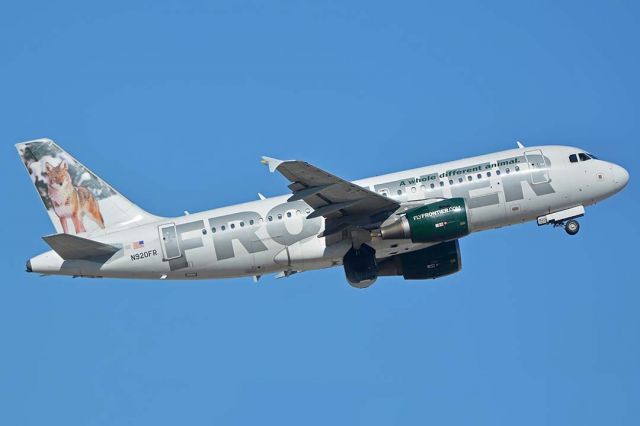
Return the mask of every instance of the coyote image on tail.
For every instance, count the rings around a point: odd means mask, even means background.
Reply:
[[[97,201],[93,194],[86,188],[74,185],[66,162],[62,161],[56,166],[52,166],[48,161],[45,165],[45,172],[47,176],[47,191],[55,212],[61,223],[64,233],[68,233],[68,228],[67,219],[71,217],[75,230],[76,235],[86,231],[83,222],[83,218],[85,213],[103,229],[105,228],[104,221]]]

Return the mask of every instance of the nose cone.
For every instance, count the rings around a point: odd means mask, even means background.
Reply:
[[[620,189],[624,188],[627,184],[629,180],[629,174],[627,170],[620,166],[616,165],[615,164],[613,168],[614,180],[615,182],[619,189]]]

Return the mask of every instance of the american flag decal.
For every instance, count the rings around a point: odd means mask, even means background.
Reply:
[[[132,247],[133,249],[137,249],[144,248],[144,242],[145,241],[141,240],[132,243]]]

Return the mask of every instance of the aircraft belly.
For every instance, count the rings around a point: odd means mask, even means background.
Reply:
[[[300,271],[325,268],[333,265],[340,261],[351,246],[350,242],[343,240],[337,243],[326,246],[326,238],[318,238],[314,236],[288,246],[281,249],[274,258],[275,263],[284,268]]]

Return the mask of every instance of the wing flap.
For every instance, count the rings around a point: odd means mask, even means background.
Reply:
[[[341,210],[345,210],[350,207],[362,201],[364,199],[357,199],[353,200],[327,204],[323,206],[316,209],[307,216],[308,219],[310,219],[322,216],[328,216],[333,213]]]
[[[296,182],[299,186],[292,184],[291,183],[290,188],[295,192],[287,201],[291,202],[301,200],[317,194],[321,193],[327,189],[336,184],[329,184],[309,187],[305,187],[305,186]]]

